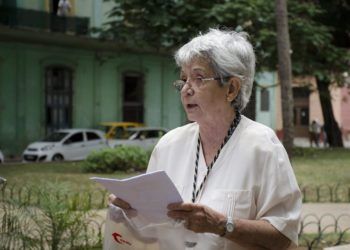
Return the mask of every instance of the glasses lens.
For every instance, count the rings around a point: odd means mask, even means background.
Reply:
[[[181,80],[178,80],[174,82],[173,85],[176,89],[176,90],[181,91],[183,87],[185,84],[185,82]]]

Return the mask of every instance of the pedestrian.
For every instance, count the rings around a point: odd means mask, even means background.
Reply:
[[[182,221],[184,226],[156,230],[165,237],[158,237],[159,249],[198,249],[202,250],[255,249],[284,249],[297,245],[299,220],[301,211],[301,194],[286,152],[273,130],[242,115],[242,110],[246,107],[251,94],[255,70],[255,55],[246,33],[211,28],[208,33],[199,35],[183,46],[176,52],[175,59],[181,71],[179,80],[175,81],[174,86],[179,90],[183,106],[189,120],[193,122],[173,130],[164,135],[156,146],[151,156],[147,171],[164,170],[175,184],[185,203],[169,204],[168,216],[176,221]],[[121,208],[126,212],[132,209],[128,203],[111,194],[109,198],[111,203]],[[192,233],[195,237],[188,240],[176,236],[179,229],[184,231],[185,238]]]
[[[309,127],[309,132],[310,146],[311,148],[314,142],[315,144],[316,145],[314,146],[319,147],[319,143],[321,130],[321,126],[315,118],[311,123]]]
[[[58,4],[58,8],[57,15],[60,16],[68,16],[70,13],[72,7],[70,2],[68,1],[70,0],[60,0]]]

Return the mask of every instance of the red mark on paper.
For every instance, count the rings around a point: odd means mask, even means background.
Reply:
[[[125,244],[132,245],[131,243],[126,240],[124,240],[120,234],[116,232],[115,232],[111,235],[113,236],[115,241],[120,244]]]

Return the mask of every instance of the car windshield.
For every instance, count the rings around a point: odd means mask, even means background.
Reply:
[[[58,142],[62,140],[67,134],[68,136],[68,133],[64,132],[55,132],[51,134],[42,140],[44,142]]]

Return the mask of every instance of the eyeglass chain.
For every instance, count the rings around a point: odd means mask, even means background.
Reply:
[[[225,137],[213,160],[207,168],[207,172],[198,190],[196,190],[197,183],[198,171],[199,154],[201,141],[200,140],[200,135],[198,136],[197,147],[196,157],[195,166],[194,180],[193,184],[192,201],[194,203],[200,192],[203,188],[203,187],[214,164],[218,158],[221,151],[232,135],[237,127],[241,119],[241,115],[239,111],[237,109],[235,118],[231,124],[226,136]]]

